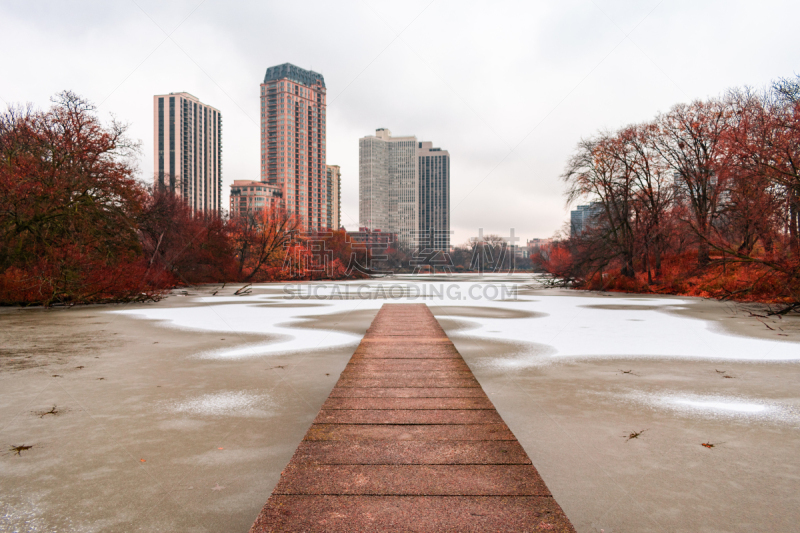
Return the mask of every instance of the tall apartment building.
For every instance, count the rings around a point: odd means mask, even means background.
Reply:
[[[359,140],[359,226],[397,234],[399,239],[407,243],[414,242],[419,229],[418,218],[418,205],[417,140],[415,136],[392,137],[390,129],[383,128],[376,130],[375,136],[367,136]]]
[[[328,222],[327,198],[326,137],[326,90],[323,75],[287,63],[268,68],[261,87],[261,181],[279,187],[287,213],[296,216],[303,228],[309,231],[315,231],[325,228]]]
[[[429,242],[430,231],[434,232],[436,249],[449,251],[450,210],[449,197],[450,165],[449,152],[433,147],[431,142],[418,142],[415,136],[392,137],[390,130],[383,128],[377,130],[375,135],[359,139],[359,226],[396,234],[399,240],[412,247]]]
[[[433,238],[433,245],[436,250],[449,251],[450,241],[450,162],[449,152],[433,147],[431,142],[420,142],[417,151],[418,163],[419,189],[418,211],[420,235],[424,238]]]
[[[220,210],[222,187],[222,147],[221,138],[222,120],[220,111],[203,103],[186,91],[154,96],[154,177],[155,185],[173,192],[181,197],[194,211]]]
[[[367,136],[359,140],[359,227],[386,231],[393,227],[390,218],[391,207],[390,202],[390,189],[391,185],[388,158],[389,143],[377,136]]]
[[[337,165],[327,165],[327,213],[328,211],[327,227],[331,229],[338,230],[341,226],[341,178],[340,167]]]

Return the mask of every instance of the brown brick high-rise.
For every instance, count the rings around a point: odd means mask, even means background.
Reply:
[[[288,213],[295,216],[306,230],[313,231],[324,229],[328,224],[327,201],[326,144],[326,90],[323,75],[287,63],[268,68],[261,89],[261,181],[281,188],[284,205]]]

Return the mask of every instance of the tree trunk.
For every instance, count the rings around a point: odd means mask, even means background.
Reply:
[[[703,267],[707,266],[710,262],[710,254],[709,245],[706,240],[702,240],[699,245],[698,250],[698,266]]]
[[[655,270],[656,278],[660,278],[662,271],[662,262],[661,245],[659,244],[656,250],[655,255]]]
[[[791,190],[790,195],[790,204],[789,208],[790,212],[790,222],[789,226],[790,240],[790,248],[795,256],[800,255],[800,233],[798,230],[798,226],[800,222],[799,203],[795,190]]]
[[[633,263],[633,259],[632,254],[626,254],[624,260],[624,264],[622,270],[622,275],[631,279],[635,278],[635,273]]]
[[[698,256],[697,261],[699,267],[706,267],[710,262],[709,233],[708,224],[707,220],[698,220],[698,228],[700,235],[700,240],[698,248]]]

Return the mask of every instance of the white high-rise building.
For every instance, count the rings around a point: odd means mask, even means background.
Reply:
[[[221,153],[222,149],[221,138],[222,119],[219,110],[203,103],[186,91],[154,96],[154,179],[156,187],[166,189],[180,196],[195,211],[221,210]]]
[[[390,199],[390,179],[389,156],[390,143],[385,138],[377,136],[367,136],[359,140],[359,226],[372,230],[376,229],[387,231],[394,227],[390,217],[392,197]],[[378,130],[378,135],[388,130]]]
[[[376,135],[363,137],[359,141],[359,226],[396,234],[399,241],[413,247],[423,242],[428,243],[431,230],[436,234],[436,249],[449,250],[449,178],[450,174],[449,153],[433,146],[431,142],[418,142],[415,136],[393,137],[387,128],[376,129]]]

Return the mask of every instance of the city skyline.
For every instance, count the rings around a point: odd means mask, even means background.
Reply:
[[[719,2],[657,4],[595,3],[531,5],[513,2],[495,7],[422,1],[404,6],[312,3],[301,10],[300,6],[241,4],[233,13],[211,3],[162,5],[151,3],[75,7],[5,4],[0,10],[7,27],[2,40],[11,53],[7,68],[18,75],[0,80],[0,97],[7,104],[30,102],[45,109],[51,96],[67,87],[95,102],[104,117],[111,113],[131,125],[130,136],[143,142],[140,177],[151,184],[153,153],[150,96],[183,89],[220,109],[225,116],[222,206],[228,206],[228,189],[233,180],[259,179],[259,101],[252,87],[263,79],[265,66],[287,62],[324,74],[328,88],[326,160],[340,165],[342,174],[342,224],[351,229],[358,227],[357,139],[381,123],[431,139],[459,154],[453,166],[452,203],[453,244],[462,243],[481,227],[492,233],[505,233],[513,226],[521,238],[548,237],[569,222],[560,175],[576,141],[599,130],[646,120],[680,102],[717,95],[730,87],[748,85],[761,88],[777,77],[792,75],[798,62],[790,22],[800,13],[800,6],[768,1],[758,11]],[[336,39],[325,33],[285,46],[304,26],[339,29]],[[92,29],[72,38],[84,25]],[[769,14],[779,11],[783,15],[777,21]],[[480,28],[476,36],[464,28]],[[701,58],[714,57],[712,65]]]

